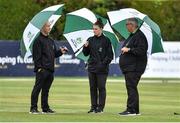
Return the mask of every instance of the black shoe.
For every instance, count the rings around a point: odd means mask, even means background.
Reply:
[[[127,111],[126,111],[119,113],[119,115],[124,116],[133,116],[138,115],[136,113]]]
[[[96,108],[96,113],[103,113],[103,110],[99,108],[97,110]]]
[[[95,109],[91,109],[87,112],[90,113],[96,113],[96,110]]]
[[[30,114],[40,114],[40,112],[36,109],[31,109],[29,113]]]
[[[174,112],[174,115],[180,115],[180,113],[178,113]]]
[[[55,114],[55,111],[54,111],[50,109],[46,109],[48,110],[44,110],[43,109],[42,114]]]
[[[140,113],[136,113],[136,115],[140,116],[142,114]]]

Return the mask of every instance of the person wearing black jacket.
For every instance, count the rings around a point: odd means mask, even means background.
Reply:
[[[38,110],[37,101],[38,103],[38,97],[41,90],[41,103],[42,113],[55,113],[54,111],[50,109],[48,102],[48,98],[49,90],[53,81],[54,77],[53,73],[54,71],[54,65],[55,59],[65,53],[66,53],[67,49],[65,47],[58,49],[56,47],[54,40],[48,37],[48,35],[51,29],[50,27],[50,23],[48,22],[46,22],[41,31],[39,36],[35,39],[33,46],[33,51],[32,56],[33,54],[34,68],[34,72],[36,73],[36,77],[35,84],[32,91],[31,96],[31,102],[30,113],[32,114],[36,114],[40,113]]]
[[[88,65],[88,74],[90,87],[91,105],[91,109],[87,112],[90,113],[103,113],[103,110],[105,106],[106,94],[106,82],[108,74],[109,69],[109,65],[111,62],[113,58],[113,55],[111,43],[109,39],[105,36],[104,36],[102,32],[103,26],[102,22],[99,18],[97,21],[93,26],[94,36],[89,38],[83,48],[83,52],[85,56],[88,56],[89,54]]]
[[[121,52],[119,64],[122,71],[125,77],[127,92],[128,96],[127,103],[127,108],[124,112],[118,113],[121,115],[140,115],[139,106],[139,96],[137,87],[142,74],[144,73],[147,63],[147,53],[148,45],[147,40],[144,34],[138,28],[138,23],[137,19],[133,18],[131,18],[127,20],[126,24],[127,30],[131,33],[127,40],[126,39],[122,47]]]

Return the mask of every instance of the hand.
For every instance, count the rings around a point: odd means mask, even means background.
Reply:
[[[84,47],[88,47],[89,46],[89,42],[87,40],[86,43],[85,42]]]
[[[131,48],[123,47],[121,50],[122,54],[127,53],[130,49]]]
[[[60,49],[62,53],[63,54],[64,54],[69,51],[68,50],[67,48],[63,46],[64,47],[60,47]]]

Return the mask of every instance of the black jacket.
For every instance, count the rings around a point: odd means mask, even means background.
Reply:
[[[88,70],[89,72],[100,73],[104,73],[104,74],[108,73],[109,69],[109,65],[111,62],[113,58],[113,53],[111,43],[109,39],[110,38],[108,38],[102,34],[100,37],[94,36],[87,39],[89,40],[87,40],[89,43],[88,47],[83,47],[83,54],[86,56],[90,55],[89,59],[88,60]]]
[[[123,73],[128,72],[135,72],[144,73],[147,63],[147,53],[148,45],[147,40],[144,34],[139,30],[138,30],[133,34],[131,34],[127,40],[124,43],[122,47],[127,47],[131,50],[126,53],[120,55],[120,59],[119,64],[121,69]]]
[[[56,49],[55,43],[54,40],[50,39],[48,36],[44,36],[41,32],[40,34],[35,40],[33,46],[33,51],[32,56],[33,54],[34,68],[34,72],[37,72],[39,68],[45,69],[50,71],[53,72],[54,72],[54,63],[55,57],[58,57],[62,55],[61,51]]]

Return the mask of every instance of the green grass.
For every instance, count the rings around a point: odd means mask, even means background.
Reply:
[[[51,108],[56,110],[57,113],[53,115],[33,115],[29,114],[30,100],[30,96],[32,88],[34,84],[34,78],[4,78],[0,78],[0,121],[7,121],[11,122],[14,121],[18,122],[21,121],[28,122],[26,121],[47,122],[64,122],[68,121],[71,122],[75,121],[100,122],[147,122],[145,121],[154,122],[180,122],[180,116],[172,114],[175,112],[180,112],[180,85],[179,80],[174,80],[167,82],[162,82],[159,78],[158,80],[152,79],[142,79],[139,84],[140,102],[140,108],[142,115],[133,117],[123,117],[118,115],[118,113],[124,110],[126,106],[126,91],[123,78],[112,78],[108,79],[107,86],[107,95],[106,106],[103,114],[87,114],[90,105],[89,94],[89,89],[88,82],[87,78],[73,77],[75,78],[69,77],[70,78],[62,77],[57,77],[54,81],[50,93],[49,101]],[[156,83],[148,83],[151,81]],[[39,111],[40,109],[40,102],[39,104]]]

